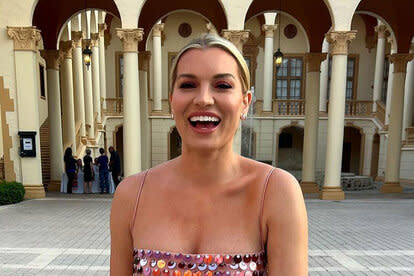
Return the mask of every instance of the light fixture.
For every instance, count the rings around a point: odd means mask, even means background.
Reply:
[[[86,65],[87,69],[88,71],[89,69],[89,67],[91,63],[91,58],[92,52],[90,48],[89,49],[89,45],[86,45],[84,50],[83,51],[84,64]]]
[[[278,49],[274,54],[274,60],[276,67],[278,67],[282,64],[283,60],[283,54],[280,49],[281,37],[281,22],[282,12],[281,14],[282,8],[282,0],[280,0],[280,11],[278,15],[279,19],[278,34]]]

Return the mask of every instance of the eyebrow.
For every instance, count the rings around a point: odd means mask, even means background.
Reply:
[[[213,76],[214,79],[225,78],[229,77],[235,79],[235,78],[232,74],[228,73],[220,73],[222,74],[217,74]],[[181,74],[176,78],[190,78],[195,79],[196,77],[195,75],[191,74]]]

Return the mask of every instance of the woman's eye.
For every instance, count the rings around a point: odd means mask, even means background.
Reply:
[[[224,82],[219,82],[221,83],[217,83],[216,86],[217,88],[222,89],[229,89],[233,87],[229,84]]]
[[[195,84],[190,82],[185,82],[181,84],[180,85],[179,87],[183,89],[190,88],[194,88],[195,86]]]

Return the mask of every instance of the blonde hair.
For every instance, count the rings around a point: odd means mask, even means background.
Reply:
[[[242,84],[243,94],[250,90],[250,73],[246,62],[243,56],[233,43],[217,35],[211,34],[203,34],[198,38],[194,40],[182,48],[178,53],[175,58],[171,68],[170,81],[171,85],[171,89],[170,93],[174,92],[173,91],[177,76],[177,65],[180,59],[184,53],[192,49],[198,49],[219,48],[223,50],[233,56],[236,61],[238,65],[239,70],[239,74]]]

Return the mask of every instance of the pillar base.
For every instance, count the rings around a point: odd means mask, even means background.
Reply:
[[[320,193],[320,194],[319,198],[322,200],[343,200],[345,199],[345,195],[341,187],[323,187]]]
[[[402,188],[399,182],[385,182],[383,186],[381,187],[380,192],[383,193],[402,193]]]
[[[36,184],[32,184],[30,185],[24,185],[25,193],[24,197],[25,199],[29,199],[44,198],[45,196],[45,192],[44,188],[42,184],[34,185]]]
[[[48,191],[55,192],[60,192],[61,185],[61,181],[59,180],[50,180],[50,182],[48,186]]]
[[[319,186],[315,183],[317,182],[309,181],[302,181],[300,184],[301,188],[303,193],[319,193]]]

